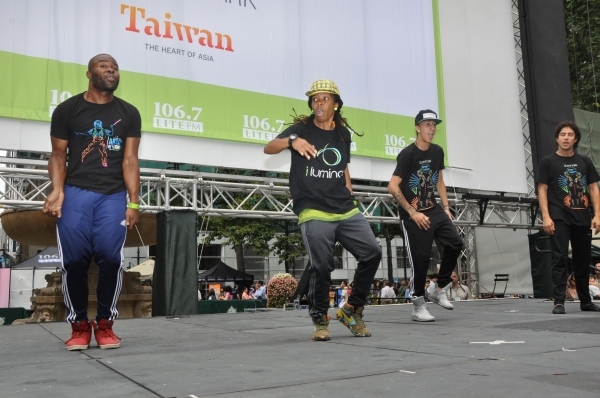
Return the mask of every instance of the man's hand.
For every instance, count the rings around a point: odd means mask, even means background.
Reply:
[[[423,229],[425,230],[429,229],[430,225],[429,217],[419,212],[415,212],[409,217],[418,225],[419,229]]]
[[[51,215],[56,217],[61,218],[62,215],[61,210],[63,204],[64,198],[64,191],[59,191],[53,190],[48,196],[45,201],[43,208],[43,213]]]
[[[317,155],[317,151],[315,147],[303,138],[298,138],[292,142],[292,149],[296,150],[301,156],[305,157],[309,161],[312,155],[313,159]]]
[[[549,217],[544,217],[543,220],[543,229],[548,235],[552,235],[554,234],[555,228],[553,220]]]
[[[127,230],[132,230],[138,221],[139,217],[139,210],[130,208],[127,208],[126,213],[126,220],[125,218]]]
[[[600,214],[596,215],[595,216],[592,220],[591,224],[591,228],[594,229],[594,235],[597,235],[600,231]]]

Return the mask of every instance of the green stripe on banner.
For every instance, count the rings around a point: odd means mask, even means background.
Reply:
[[[434,35],[437,83],[438,103],[438,112],[440,119],[444,122],[446,119],[445,110],[444,91],[443,68],[442,60],[441,39],[439,17],[439,7],[438,0],[432,0],[433,16]],[[442,123],[436,130],[435,141],[441,146],[440,142],[443,142],[444,154],[445,157],[444,162],[445,165],[449,165],[448,158],[448,152],[446,149],[446,124]]]
[[[310,114],[307,101],[178,79],[132,72],[121,70],[121,81],[116,95],[136,106],[141,114],[143,131],[230,141],[253,143],[263,145],[285,129],[292,120],[293,109],[299,114]],[[14,118],[48,122],[55,107],[70,96],[86,91],[88,82],[85,76],[87,66],[0,51],[0,74],[10,77],[0,92],[0,117]],[[368,157],[387,159],[395,159],[400,150],[413,142],[416,137],[414,130],[414,116],[402,116],[344,106],[343,115],[357,132],[364,133],[363,137],[353,136],[353,154]],[[445,129],[442,123],[434,141],[446,149]],[[439,91],[441,88],[441,63],[437,69]],[[444,119],[443,100],[440,100],[440,116]],[[440,43],[438,31],[435,43]]]

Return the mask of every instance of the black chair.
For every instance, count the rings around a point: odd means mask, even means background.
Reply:
[[[506,291],[509,279],[509,274],[495,274],[494,285],[493,291],[492,292],[492,296],[495,297],[495,293],[496,283],[499,282],[506,282],[505,288],[502,294],[502,296],[503,298]]]

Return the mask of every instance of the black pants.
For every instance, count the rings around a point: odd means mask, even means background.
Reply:
[[[404,233],[408,255],[412,270],[412,275],[410,283],[412,297],[419,297],[424,295],[424,287],[429,266],[432,246],[434,238],[442,252],[442,259],[439,272],[438,285],[441,289],[451,282],[451,274],[457,264],[457,260],[460,255],[463,243],[451,220],[441,207],[436,206],[421,213],[429,217],[430,225],[428,230],[420,229],[414,221],[405,213],[400,217]]]
[[[347,303],[355,307],[364,306],[372,282],[382,257],[381,249],[368,223],[361,213],[345,220],[328,222],[313,220],[301,224],[301,229],[310,262],[309,303],[309,314],[313,317],[320,317],[327,314],[329,306],[329,293],[331,282],[331,273],[334,269],[334,246],[337,241],[359,261],[355,271],[352,291]]]
[[[554,220],[555,230],[554,235],[550,236],[550,240],[552,255],[552,275],[554,290],[554,295],[555,303],[564,303],[567,278],[568,247],[570,240],[572,248],[573,271],[575,278],[578,297],[582,305],[590,303],[591,299],[589,292],[589,278],[590,270],[592,233],[589,225],[573,225],[561,220]]]

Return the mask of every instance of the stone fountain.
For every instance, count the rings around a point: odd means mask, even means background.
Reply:
[[[10,238],[21,243],[39,246],[57,246],[56,225],[56,219],[45,214],[40,210],[6,211],[0,215],[3,229]],[[34,312],[30,318],[13,322],[13,324],[33,323],[48,321],[60,321],[66,319],[66,311],[62,289],[62,280],[60,272],[53,272],[45,276],[47,283],[46,287],[34,290],[35,296],[30,298],[32,303],[31,308]],[[124,272],[122,290],[118,302],[119,318],[133,318],[150,317],[152,312],[152,287],[141,285],[139,272]],[[135,247],[152,245],[156,244],[156,215],[141,213],[137,227],[139,234],[136,230],[128,231],[124,247]],[[88,317],[93,320],[96,315],[97,300],[96,291],[98,280],[98,267],[93,260],[89,267],[88,276],[89,293],[88,302]]]

